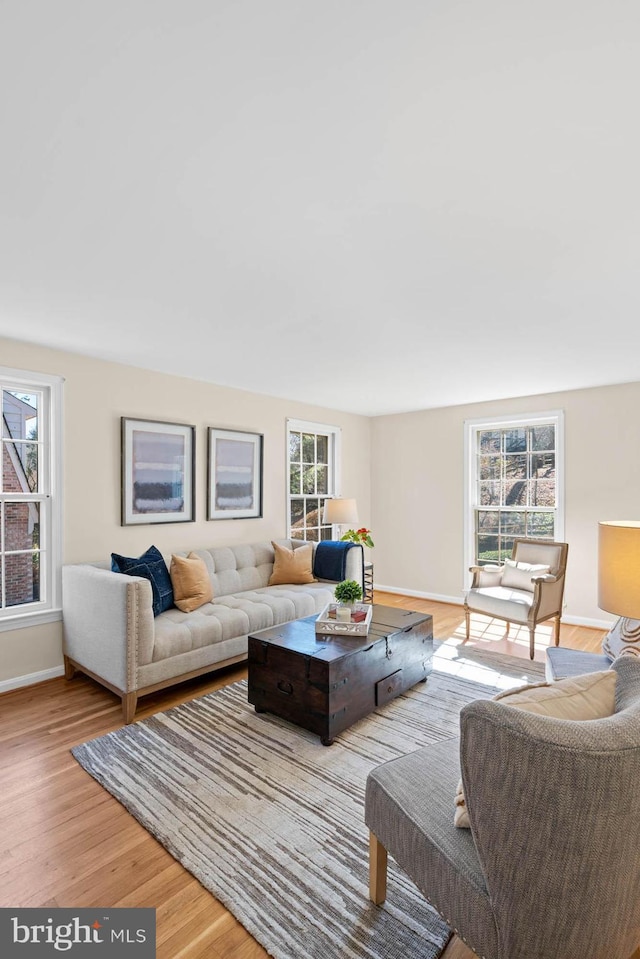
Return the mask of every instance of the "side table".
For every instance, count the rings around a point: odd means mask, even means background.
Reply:
[[[373,562],[364,562],[364,590],[363,601],[367,603],[373,603]]]

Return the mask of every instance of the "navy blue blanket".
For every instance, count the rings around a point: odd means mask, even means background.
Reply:
[[[315,552],[313,572],[316,578],[340,582],[345,579],[346,573],[347,551],[352,548],[357,547],[363,550],[361,545],[350,542],[327,540],[318,543]],[[362,586],[364,590],[364,582]]]

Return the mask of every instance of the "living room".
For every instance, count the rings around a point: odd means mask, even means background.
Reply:
[[[440,11],[412,2],[402,14],[389,3],[333,5],[323,11],[282,2],[267,16],[258,4],[160,5],[115,3],[99,14],[66,0],[54,11],[41,2],[34,22],[16,7],[0,12],[5,89],[14,91],[2,108],[7,141],[0,188],[3,242],[0,295],[0,376],[54,382],[60,415],[52,439],[58,456],[50,609],[35,619],[10,609],[1,620],[0,692],[8,801],[3,818],[4,873],[2,906],[159,906],[158,956],[264,957],[266,948],[73,760],[70,748],[122,726],[117,696],[85,677],[64,680],[61,565],[139,556],[153,543],[168,558],[175,552],[285,539],[289,535],[288,425],[292,420],[337,431],[341,440],[333,494],[356,499],[360,524],[372,529],[375,601],[432,613],[435,639],[464,649],[463,597],[473,556],[469,487],[469,425],[561,415],[556,474],[563,505],[556,537],[570,544],[560,643],[597,651],[616,614],[598,606],[598,522],[637,519],[640,458],[635,412],[640,406],[635,276],[637,141],[628,121],[636,68],[637,13],[623,4],[595,4],[587,17],[567,1],[518,15],[497,1],[490,12]],[[194,427],[194,511],[191,523],[122,524],[123,417]],[[261,514],[239,520],[208,520],[208,431],[216,427],[261,435],[263,461]],[[149,696],[136,720],[245,680],[243,665]],[[517,653],[529,670],[527,630],[504,637],[504,623],[485,630],[476,617],[471,648]],[[551,628],[539,628],[530,676],[540,680]],[[448,108],[418,92],[445,85]],[[470,959],[459,941],[444,959]],[[229,101],[213,94],[230,86]]]

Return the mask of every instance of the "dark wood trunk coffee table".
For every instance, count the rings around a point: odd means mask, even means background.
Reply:
[[[426,614],[375,604],[367,636],[315,634],[316,615],[253,633],[248,638],[248,699],[258,712],[269,712],[319,735],[323,745],[330,745],[336,735],[415,684],[425,681],[432,669],[433,651],[432,617]]]

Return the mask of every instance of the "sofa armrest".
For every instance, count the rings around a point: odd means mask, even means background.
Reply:
[[[137,688],[137,667],[152,660],[154,628],[151,584],[147,579],[111,572],[110,570],[87,564],[63,566],[62,576],[63,590],[63,652],[80,667],[84,667],[120,692],[130,692]]]

